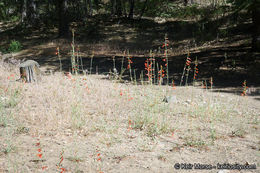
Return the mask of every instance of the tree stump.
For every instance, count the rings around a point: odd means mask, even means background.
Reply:
[[[35,82],[39,81],[41,76],[40,77],[41,73],[41,72],[39,68],[39,64],[36,61],[32,60],[28,60],[24,62],[19,65],[20,71],[20,80],[21,80],[28,83]]]

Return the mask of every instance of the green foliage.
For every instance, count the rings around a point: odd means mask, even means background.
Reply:
[[[174,15],[178,17],[190,17],[199,15],[203,13],[204,12],[203,9],[199,9],[197,5],[191,5],[193,6],[188,6],[183,8],[179,8],[174,11]]]
[[[11,52],[17,52],[21,50],[22,48],[22,46],[20,42],[15,40],[14,41],[13,39],[9,45],[8,51]]]
[[[207,145],[205,141],[199,138],[197,138],[193,136],[188,136],[190,137],[185,137],[184,139],[185,141],[184,146],[195,147],[199,148]]]
[[[197,4],[195,4],[188,6],[180,6],[179,4],[172,2],[163,1],[162,4],[152,5],[152,3],[150,3],[151,7],[147,10],[146,15],[153,17],[157,16],[167,18],[197,18],[208,18],[223,14],[224,13],[228,10],[229,10],[229,7],[227,6],[217,6],[213,8],[214,7],[202,7]]]
[[[238,11],[244,10],[251,11],[252,9],[257,7],[258,6],[259,8],[260,1],[258,0],[227,0],[229,1],[227,2],[232,4],[235,11],[236,12],[240,12]]]
[[[4,47],[0,47],[0,52],[4,53],[2,54],[8,53],[8,52]]]
[[[13,22],[13,18],[16,16],[17,18],[20,8],[20,3],[17,3],[20,1],[14,0],[1,0],[0,3],[0,20],[3,21],[12,20]]]
[[[4,11],[5,7],[4,2],[0,2],[0,20],[2,20],[3,19],[5,15]]]
[[[10,21],[15,22],[19,21],[19,16],[15,15],[10,17]]]
[[[156,16],[160,17],[164,17],[167,18],[172,17],[173,13],[173,11],[177,9],[177,5],[175,3],[171,3],[167,1],[163,0],[152,0],[152,1],[148,3],[148,5],[147,12],[145,14],[152,17]]]

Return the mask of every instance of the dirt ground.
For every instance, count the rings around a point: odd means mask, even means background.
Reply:
[[[192,164],[196,163],[217,166],[217,164],[228,164],[253,165],[258,169],[244,170],[227,170],[231,173],[240,172],[258,172],[260,164],[259,159],[259,124],[260,106],[259,97],[249,95],[245,97],[231,93],[220,92],[214,89],[203,89],[199,87],[174,87],[143,85],[135,85],[108,80],[108,76],[97,75],[79,76],[65,76],[59,73],[42,77],[42,81],[38,84],[21,83],[13,81],[19,76],[18,69],[3,62],[0,74],[1,99],[0,144],[1,148],[0,161],[0,172],[62,172],[62,167],[67,172],[209,172],[217,172],[221,170],[213,168],[208,170],[184,169],[177,170],[174,166],[178,163],[183,164]],[[163,102],[164,96],[175,96],[172,102],[167,103]],[[259,92],[259,88],[253,88],[254,93]]]

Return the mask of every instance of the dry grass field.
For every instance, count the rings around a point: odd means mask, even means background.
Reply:
[[[258,1],[226,0],[150,0],[129,1],[113,0],[45,1],[29,0],[15,1],[1,0],[0,5],[0,173],[173,173],[260,173],[260,54],[258,44],[259,32]],[[31,83],[22,82],[21,77],[38,68],[39,63],[42,74],[41,79]],[[26,60],[33,60],[35,66],[22,65],[21,72],[18,66]]]
[[[260,133],[259,129],[260,101],[249,95],[244,97],[230,93],[219,92],[213,88],[205,89],[190,86],[184,87],[159,86],[155,85],[137,85],[110,80],[104,75],[66,75],[59,73],[44,75],[39,83],[23,83],[15,81],[19,76],[18,67],[1,62],[0,69],[0,172],[72,172],[76,173],[87,172],[127,172],[131,173],[142,172],[168,173],[175,172],[218,172],[220,169],[198,170],[176,170],[175,163],[195,163],[216,165],[226,163],[230,164],[253,165],[258,169],[244,170],[231,170],[225,171],[230,173],[243,172],[259,172],[260,160]],[[162,102],[166,95],[171,98],[169,102]],[[259,87],[253,90],[259,93]],[[243,90],[241,86],[241,94]]]

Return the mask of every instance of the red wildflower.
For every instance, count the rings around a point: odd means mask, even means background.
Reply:
[[[164,43],[162,46],[163,49],[165,46],[169,46],[169,44]]]
[[[63,160],[63,156],[61,156],[61,159],[59,164],[61,164]]]
[[[152,69],[152,63],[153,65],[152,60],[150,57],[150,59],[146,59],[145,64],[145,66],[146,74],[144,75],[148,76],[150,82],[151,78],[152,80],[153,74],[150,72],[154,69]]]
[[[42,158],[42,154],[38,154],[36,155],[40,158]]]
[[[205,89],[206,89],[206,84],[203,82],[202,88]]]
[[[242,91],[241,96],[246,96],[247,89],[248,87],[246,85],[246,80],[245,80],[242,85],[243,89],[243,93]]]
[[[42,169],[43,170],[47,169],[49,167],[47,166],[43,166]]]
[[[61,169],[61,173],[65,172],[67,170],[64,168],[59,168]]]
[[[174,81],[173,79],[172,89],[176,89],[174,82]]]

